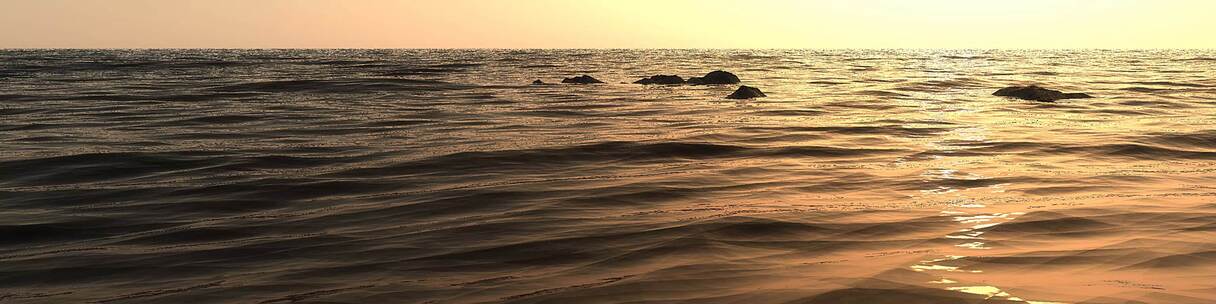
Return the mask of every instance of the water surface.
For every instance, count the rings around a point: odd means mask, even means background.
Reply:
[[[31,303],[1012,303],[1211,303],[1216,299],[1216,59],[1212,51],[1019,51],[399,50],[188,50],[138,51],[0,50],[0,302]],[[697,76],[717,69],[731,71],[770,97],[751,101],[726,101],[735,86],[647,86],[624,84],[655,73]],[[1040,104],[989,95],[1000,87],[1030,83],[1099,97]],[[526,85],[537,78],[552,83],[584,73],[608,82],[602,85]]]

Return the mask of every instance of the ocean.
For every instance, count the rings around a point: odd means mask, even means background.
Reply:
[[[1216,51],[1149,50],[2,50],[0,62],[0,302],[5,303],[1195,303],[1216,303]],[[638,85],[631,82],[656,74],[698,75],[726,70],[767,94],[765,99],[727,100],[738,85]],[[991,96],[998,88],[1028,84],[1091,94],[1096,98],[1038,102]],[[607,83],[590,85],[558,84],[563,78],[587,74]]]

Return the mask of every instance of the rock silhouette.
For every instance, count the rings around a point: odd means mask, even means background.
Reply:
[[[605,83],[588,75],[583,75],[571,78],[566,78],[562,80],[562,83],[571,84],[592,84]]]
[[[637,84],[641,84],[645,85],[658,84],[667,85],[684,84],[686,80],[677,75],[656,75],[650,77],[638,80],[633,83]]]
[[[1094,98],[1086,93],[1064,93],[1060,91],[1052,90],[1032,85],[1030,86],[1016,86],[1004,88],[997,91],[992,95],[998,96],[1011,97],[1020,99],[1044,102],[1053,102],[1064,99],[1071,99]]]
[[[757,88],[748,86],[740,86],[735,92],[726,97],[728,99],[749,99],[761,97],[766,97],[767,95]]]
[[[695,85],[733,84],[737,84],[740,83],[740,79],[735,75],[731,73],[719,70],[711,72],[702,77],[693,77],[688,79],[687,83]]]
[[[539,79],[534,81],[530,84],[535,85],[542,85],[546,84],[541,80],[540,81]]]

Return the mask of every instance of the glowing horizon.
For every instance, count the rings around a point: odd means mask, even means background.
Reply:
[[[1117,49],[1216,48],[1216,38],[1205,32],[1216,27],[1216,20],[1205,16],[1216,9],[1215,1],[1193,0],[1139,1],[1125,0],[1059,0],[991,1],[937,0],[913,1],[886,0],[820,1],[775,0],[743,1],[716,0],[647,2],[642,0],[588,1],[539,0],[492,1],[488,0],[407,1],[403,0],[193,0],[171,1],[149,0],[6,0],[0,7],[0,48],[815,48],[944,48],[1035,49],[1098,48]]]

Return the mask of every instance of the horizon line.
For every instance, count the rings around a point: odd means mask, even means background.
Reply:
[[[486,47],[425,48],[400,48],[360,47],[101,47],[97,48],[79,47],[0,47],[0,50],[8,51],[21,50],[983,50],[987,51],[996,50],[1102,50],[1121,51],[1144,50],[1207,50],[1216,51],[1216,48],[1103,48],[1099,47],[1087,48],[871,48],[867,47],[851,48],[617,48],[613,47],[597,48],[508,48]]]

